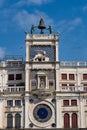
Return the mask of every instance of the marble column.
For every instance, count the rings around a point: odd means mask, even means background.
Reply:
[[[56,117],[55,115],[56,119],[56,128],[61,128],[60,123],[60,103],[59,98],[56,98]]]
[[[28,106],[29,102],[29,98],[27,97],[25,97],[25,124],[24,128],[29,128],[29,121],[28,123],[29,119],[29,114],[28,116],[29,112]]]
[[[26,80],[25,78],[26,82],[26,86],[25,91],[29,92],[30,90],[30,71],[27,67],[26,69]]]

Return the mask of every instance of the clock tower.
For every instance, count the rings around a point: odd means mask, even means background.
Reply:
[[[56,128],[58,119],[57,120],[58,114],[58,109],[57,107],[58,105],[56,101],[56,91],[59,91],[59,79],[58,75],[59,71],[58,50],[58,43],[59,39],[57,34],[52,34],[52,30],[50,25],[48,28],[45,25],[43,18],[41,16],[39,23],[39,25],[37,26],[32,25],[30,34],[28,34],[27,32],[25,42],[26,40],[26,56],[25,71],[26,75],[25,80],[26,84],[25,89],[25,128]],[[38,34],[36,33],[35,35],[35,31],[37,31],[37,29],[41,32]]]

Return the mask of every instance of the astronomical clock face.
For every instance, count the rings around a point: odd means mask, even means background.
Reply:
[[[50,107],[48,105],[44,104],[40,104],[38,105],[34,108],[33,115],[35,119],[39,122],[46,122],[50,119],[52,115],[52,111]]]
[[[55,115],[55,113],[54,104],[53,106],[50,102],[46,101],[43,101],[39,104],[33,104],[32,102],[30,106],[29,104],[29,118],[31,122],[32,124],[33,122],[33,125],[38,127],[41,128],[45,128],[49,126],[52,126],[53,123],[55,123],[55,117],[54,119]]]

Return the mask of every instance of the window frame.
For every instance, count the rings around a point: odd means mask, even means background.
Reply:
[[[63,83],[60,85],[65,87],[68,86],[66,82],[65,84]]]
[[[22,80],[22,74],[20,73],[18,74],[16,74],[16,80]]]
[[[75,80],[75,74],[69,74],[69,80]]]
[[[66,73],[62,73],[61,76],[62,81],[63,80],[67,80],[67,74]]]
[[[77,100],[76,99],[72,99],[71,102],[71,106],[77,106]]]
[[[7,107],[13,107],[13,100],[7,100]]]
[[[8,74],[8,79],[9,81],[14,80],[14,74]]]
[[[67,99],[65,100],[63,100],[63,106],[65,107],[69,106],[69,100]]]
[[[16,113],[15,116],[15,128],[17,129],[21,128],[21,115],[18,113]]]
[[[31,87],[36,87],[37,85],[37,81],[35,80],[31,80]]]
[[[53,87],[54,85],[54,80],[49,80],[49,86],[49,87]],[[51,86],[50,84],[51,82],[52,84]]]
[[[21,101],[22,100],[15,100],[15,106],[16,106],[20,107],[21,105]],[[19,101],[20,101],[20,103],[18,103]]]
[[[7,128],[13,128],[13,116],[10,112],[7,116]]]
[[[87,73],[84,73],[83,76],[83,80],[87,80]]]

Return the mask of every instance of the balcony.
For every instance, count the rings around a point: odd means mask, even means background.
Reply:
[[[48,89],[35,89],[37,90],[32,90],[31,93],[31,95],[36,96],[38,98],[45,98],[53,95],[54,93],[55,92]]]
[[[12,106],[10,107],[6,106],[5,108],[6,108],[5,112],[18,112],[22,111],[22,106],[18,107],[16,106]]]
[[[1,87],[0,85],[0,92],[3,93],[23,93],[25,90],[25,86],[9,86],[3,87],[5,86]]]
[[[60,91],[63,92],[87,92],[87,86],[60,86]]]
[[[75,62],[77,61],[61,61],[60,64],[61,67],[73,67],[77,66],[82,67],[86,67],[87,66],[87,62],[85,61]]]
[[[26,36],[26,40],[44,40],[44,39],[48,41],[49,40],[55,40],[53,39],[58,40],[58,35],[56,34],[57,35],[49,34],[51,35],[47,34],[49,35],[45,34],[37,34],[39,35],[35,34],[31,35],[33,34],[27,34]]]
[[[20,67],[24,66],[24,64],[23,57],[20,55],[7,55],[1,60],[0,61],[0,67]]]
[[[23,67],[24,65],[25,64],[21,61],[22,62],[18,61],[7,61],[5,65],[7,67]]]
[[[14,68],[20,67],[24,67],[24,62],[22,61],[12,61],[8,60],[10,61],[4,61],[0,62],[0,67],[16,67]]]
[[[23,61],[23,56],[21,55],[6,55],[4,58],[5,61],[10,60],[18,60]]]

